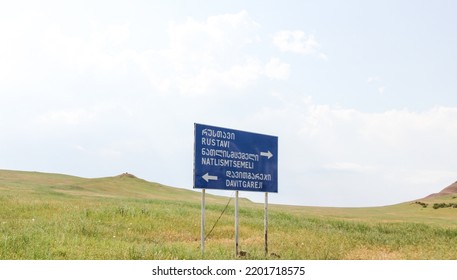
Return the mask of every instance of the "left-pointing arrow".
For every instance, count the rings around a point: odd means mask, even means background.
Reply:
[[[207,182],[209,182],[209,180],[218,180],[218,177],[217,176],[209,175],[209,173],[207,173],[203,175],[202,178]]]

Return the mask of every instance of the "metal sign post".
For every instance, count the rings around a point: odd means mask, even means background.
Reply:
[[[238,205],[239,191],[236,191],[235,204],[235,256],[238,257],[239,255],[239,248],[238,237],[239,239],[238,231],[239,227],[238,212]]]
[[[204,255],[205,245],[205,205],[205,189],[202,189],[201,206],[201,250],[202,256]]]
[[[195,124],[194,129],[195,140],[194,145],[194,188],[202,189],[202,200],[201,243],[202,255],[204,251],[205,197],[205,189],[212,189],[236,191],[235,210],[235,254],[239,256],[238,230],[239,226],[238,217],[238,203],[239,191],[265,192],[265,253],[268,254],[268,222],[267,217],[268,205],[268,192],[278,193],[278,174],[277,170],[278,160],[278,138],[279,137],[200,124]]]
[[[265,256],[268,256],[268,192],[265,192],[265,197],[264,214],[264,232],[265,250]]]

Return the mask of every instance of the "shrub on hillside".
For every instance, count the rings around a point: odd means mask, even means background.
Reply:
[[[445,208],[457,208],[457,203],[435,203],[433,206],[434,209]]]
[[[427,208],[428,204],[429,203],[425,203],[420,201],[416,201],[415,204],[421,205],[423,208]]]

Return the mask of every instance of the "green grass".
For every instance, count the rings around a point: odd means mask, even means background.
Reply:
[[[205,255],[200,254],[200,193],[192,191],[169,187],[126,176],[90,179],[64,175],[0,170],[0,259],[234,259],[234,215],[233,201],[206,242]],[[433,209],[432,204],[457,202],[452,196],[422,201],[429,203],[427,208],[412,202],[383,207],[361,208],[334,208],[269,205],[269,251],[275,255],[264,256],[263,238],[263,205],[250,202],[244,198],[240,202],[240,249],[247,252],[247,259],[457,259],[457,208]],[[229,198],[207,195],[206,226],[207,233],[224,208]]]

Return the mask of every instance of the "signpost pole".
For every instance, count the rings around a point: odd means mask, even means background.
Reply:
[[[264,229],[265,247],[265,256],[268,256],[268,192],[265,192],[265,197],[264,214]]]
[[[238,257],[239,253],[238,242],[238,224],[239,226],[238,219],[238,205],[239,191],[236,191],[235,202],[235,251],[236,255],[234,256]]]
[[[205,243],[205,190],[207,189],[202,189],[201,209],[201,250],[202,256],[204,255]]]
[[[265,219],[264,223],[265,249],[265,254],[268,254],[268,192],[278,193],[278,177],[277,173],[278,157],[278,137],[273,136],[195,123],[194,128],[194,188],[202,188],[201,245],[202,256],[204,254],[205,238],[205,189],[229,190],[236,192],[235,207],[235,258],[245,253],[239,249],[239,191],[248,191],[265,192]]]

